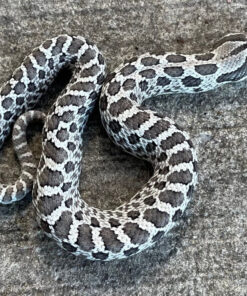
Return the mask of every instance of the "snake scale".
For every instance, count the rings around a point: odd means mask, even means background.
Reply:
[[[2,146],[14,123],[12,136],[15,150],[20,161],[22,171],[18,180],[13,184],[0,184],[0,203],[8,204],[23,198],[29,191],[33,190],[33,202],[39,224],[46,234],[56,240],[60,246],[76,255],[82,254],[89,260],[108,260],[125,258],[139,252],[152,245],[172,228],[185,209],[191,197],[197,181],[197,165],[196,154],[189,136],[176,125],[172,120],[142,106],[142,102],[150,97],[170,93],[195,93],[207,91],[227,83],[243,80],[247,75],[247,42],[245,34],[230,34],[221,39],[212,50],[203,54],[193,54],[189,55],[170,53],[161,55],[145,54],[124,63],[106,77],[104,58],[95,45],[80,36],[61,35],[46,41],[27,56],[22,64],[13,74],[11,78],[1,89],[0,108],[0,141]],[[99,104],[102,122],[111,139],[127,152],[152,163],[154,171],[153,175],[138,193],[127,202],[113,210],[101,210],[90,206],[81,198],[78,190],[82,153],[82,136],[89,115],[100,95]],[[55,102],[47,115],[37,111],[30,111],[42,96],[62,68],[73,64],[74,70],[72,78],[65,90]],[[26,136],[27,125],[35,119],[44,121],[42,151],[37,170],[32,154],[27,145]]]

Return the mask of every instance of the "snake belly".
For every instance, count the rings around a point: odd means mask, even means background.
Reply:
[[[46,234],[56,240],[60,246],[76,255],[82,255],[91,260],[108,260],[125,258],[141,251],[152,245],[172,228],[183,213],[191,197],[197,181],[197,163],[196,154],[188,134],[180,129],[172,120],[142,106],[143,101],[151,97],[169,93],[194,93],[206,91],[230,82],[244,80],[247,75],[247,43],[245,34],[232,34],[224,37],[216,45],[212,51],[202,54],[187,55],[170,53],[162,55],[146,54],[124,63],[105,79],[101,93],[100,108],[102,122],[111,139],[127,152],[152,163],[154,170],[153,175],[137,194],[126,203],[113,210],[104,210],[91,207],[82,199],[78,190],[81,167],[82,147],[82,136],[85,125],[99,93],[105,76],[105,66],[103,58],[96,47],[81,37],[72,37],[64,35],[47,41],[27,58],[29,62],[24,62],[21,67],[24,78],[14,74],[14,78],[3,89],[1,93],[2,110],[9,104],[3,103],[6,98],[12,98],[10,111],[14,120],[22,111],[16,111],[17,98],[16,87],[24,99],[24,110],[31,108],[28,104],[29,95],[36,98],[40,91],[45,89],[58,70],[66,64],[75,62],[74,74],[64,93],[57,99],[46,117],[43,132],[42,152],[33,187],[33,202],[39,223]],[[17,189],[12,188],[13,193],[7,194],[5,188],[0,195],[3,203],[10,203],[15,200],[12,195]],[[15,136],[22,131],[26,119],[24,114],[23,122],[16,129]],[[39,79],[39,71],[44,71],[44,86]],[[27,88],[30,82],[37,84],[34,92],[34,87]],[[19,82],[26,85],[21,88],[16,86]],[[9,131],[10,127],[5,122],[4,129]],[[49,63],[53,65],[54,71],[49,67]],[[25,143],[17,143],[26,147]]]

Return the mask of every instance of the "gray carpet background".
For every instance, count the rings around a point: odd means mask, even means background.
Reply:
[[[194,198],[179,225],[163,240],[154,247],[126,260],[104,263],[86,261],[79,257],[75,257],[62,250],[42,233],[36,223],[30,196],[18,203],[10,206],[0,206],[0,295],[67,295],[124,296],[211,295],[247,295],[247,213],[247,147],[247,81],[201,94],[191,95],[176,94],[153,99],[146,103],[151,108],[171,117],[190,133],[198,152],[199,164],[199,183]],[[4,83],[30,50],[46,39],[62,33],[77,34],[84,36],[95,42],[104,54],[109,71],[126,59],[149,51],[156,52],[178,51],[183,53],[206,52],[219,38],[229,32],[247,32],[247,1],[229,1],[129,0],[125,1],[65,0],[30,1],[24,0],[0,0],[0,86]],[[152,172],[149,165],[126,154],[112,144],[101,126],[99,115],[97,111],[91,116],[85,136],[85,149],[81,179],[81,192],[86,201],[101,208],[112,208],[129,199],[148,179]],[[20,171],[9,139],[0,153],[0,182],[15,181]],[[40,152],[41,130],[34,125],[30,131],[30,145],[38,160]],[[54,99],[64,80],[62,75],[44,98],[40,108],[46,110]]]

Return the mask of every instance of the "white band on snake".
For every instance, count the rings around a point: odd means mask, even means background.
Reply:
[[[0,136],[1,146],[10,132],[14,122],[13,137],[14,147],[21,164],[21,177],[13,184],[0,184],[0,203],[8,204],[23,198],[29,191],[33,190],[33,203],[39,223],[44,232],[57,241],[60,246],[76,255],[82,255],[91,260],[108,260],[125,258],[139,252],[152,245],[172,228],[185,209],[191,197],[197,181],[197,168],[196,154],[189,136],[178,127],[172,120],[142,106],[142,102],[150,97],[168,93],[194,93],[206,91],[226,83],[244,80],[247,75],[247,42],[245,34],[231,34],[221,39],[212,51],[202,54],[185,55],[170,53],[162,55],[146,54],[127,62],[119,67],[105,79],[105,64],[102,55],[95,45],[81,37],[62,35],[46,41],[31,53],[14,73],[12,77],[1,89],[0,108]],[[101,91],[100,108],[102,122],[111,139],[129,153],[153,163],[154,174],[138,193],[128,202],[113,210],[103,210],[89,206],[80,196],[78,189],[82,154],[82,136],[89,115]],[[53,80],[60,69],[74,63],[73,76],[66,89],[55,102],[47,115],[37,111],[24,112],[33,108]],[[36,166],[26,141],[26,127],[32,119],[44,120],[42,152],[36,173]]]

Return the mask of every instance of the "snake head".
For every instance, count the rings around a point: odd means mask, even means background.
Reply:
[[[240,42],[247,41],[247,33],[231,33],[226,35],[220,39],[213,45],[213,49],[215,49],[219,47],[228,42],[238,42],[238,41]]]

